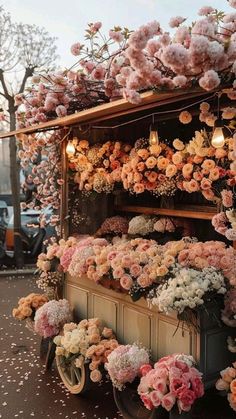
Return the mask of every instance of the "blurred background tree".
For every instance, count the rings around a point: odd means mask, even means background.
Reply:
[[[35,74],[39,74],[54,68],[58,57],[56,53],[57,48],[55,43],[56,38],[49,35],[45,28],[41,28],[31,24],[13,23],[10,14],[0,7],[0,87],[1,105],[4,111],[0,119],[6,121],[8,125],[8,129],[13,132],[16,128],[16,120],[15,115],[16,107],[14,97],[24,91],[27,86],[28,79]],[[17,267],[21,268],[24,262],[20,232],[21,228],[20,203],[20,167],[17,155],[17,139],[13,136],[9,140],[10,156],[10,174],[12,198],[12,202],[14,214],[14,253]]]

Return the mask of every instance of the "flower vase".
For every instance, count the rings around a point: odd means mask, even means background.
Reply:
[[[173,406],[175,407],[170,411],[169,418],[170,419],[190,419],[192,418],[191,411],[187,412],[182,411],[180,414],[177,406]]]
[[[153,409],[148,419],[167,419],[169,418],[169,414],[162,406],[158,406],[160,407]]]

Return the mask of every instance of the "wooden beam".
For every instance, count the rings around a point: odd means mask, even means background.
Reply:
[[[190,98],[198,96],[209,96],[209,92],[204,92],[201,88],[197,88],[187,92],[183,89],[166,93],[164,92],[155,93],[151,91],[147,92],[141,94],[142,102],[138,105],[133,104],[124,99],[120,99],[113,102],[107,103],[72,114],[67,116],[42,123],[10,132],[0,133],[0,138],[5,138],[20,134],[28,134],[42,130],[63,128],[75,125],[86,123],[96,122],[107,119],[119,117],[119,116],[141,111],[153,107],[175,102],[178,100]]]
[[[133,206],[119,205],[120,206],[115,206],[115,210],[120,212],[124,212],[153,215],[163,215],[172,217],[187,218],[207,220],[212,220],[212,217],[217,213],[216,209],[207,207],[208,210],[202,206],[195,206],[195,210],[186,210],[186,206],[173,209],[167,208],[157,208],[137,206]]]

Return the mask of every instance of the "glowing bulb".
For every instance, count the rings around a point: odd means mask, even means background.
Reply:
[[[220,127],[216,127],[214,130],[211,142],[212,146],[216,148],[222,148],[224,146],[225,142],[225,140],[222,128]]]
[[[157,145],[159,144],[158,131],[152,128],[150,130],[149,139],[149,143],[152,147],[152,145]]]
[[[74,155],[76,150],[75,151],[75,147],[72,141],[69,141],[67,144],[66,149],[66,153],[69,155]]]

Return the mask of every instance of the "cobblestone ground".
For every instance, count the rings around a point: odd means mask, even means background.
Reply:
[[[94,385],[85,396],[70,395],[60,381],[56,368],[52,367],[52,371],[45,373],[42,362],[39,357],[40,339],[25,327],[25,323],[15,320],[10,313],[20,297],[35,290],[34,278],[26,277],[13,277],[11,278],[0,278],[0,419],[28,419],[55,418],[72,419],[76,418],[91,419],[108,419],[121,418],[112,397],[112,389],[110,383],[103,383],[103,385]]]
[[[24,322],[20,322],[11,317],[11,312],[20,297],[36,290],[34,277],[0,277],[0,419],[48,419],[81,419],[118,419],[122,417],[119,413],[113,400],[111,384],[107,381],[99,385],[94,384],[85,396],[70,395],[61,382],[55,367],[49,372],[45,372],[43,363],[39,357],[40,339],[26,328]],[[226,398],[218,397],[214,391],[196,403],[191,419],[236,419],[236,413],[229,408]]]

